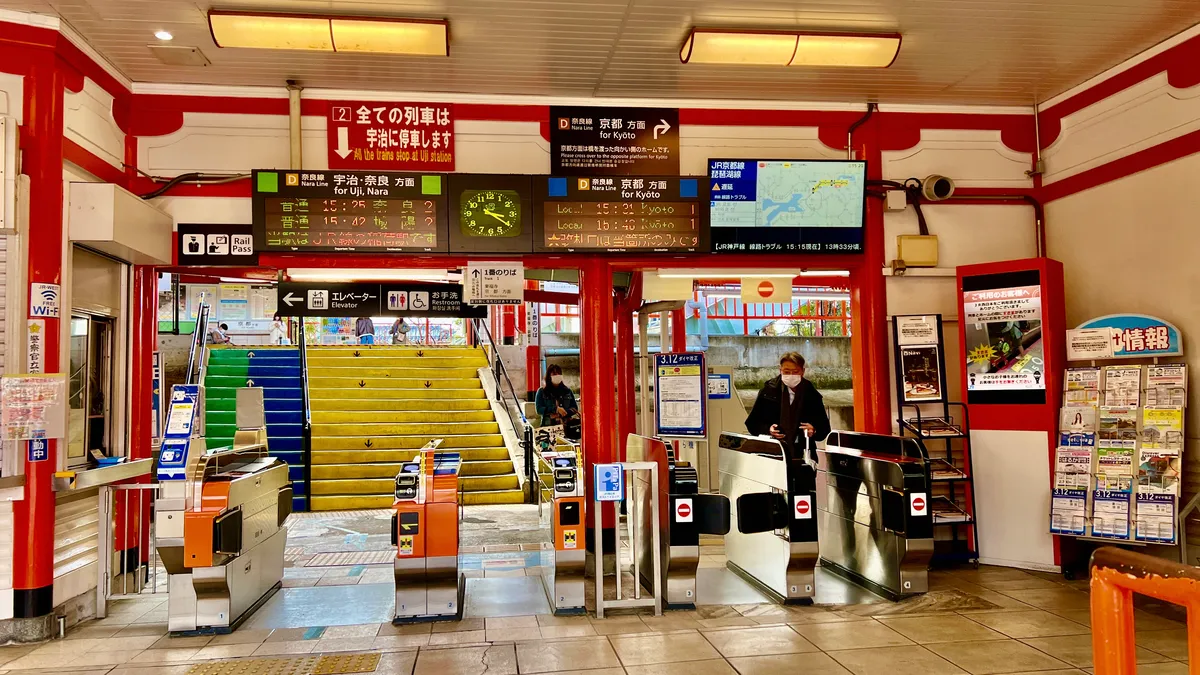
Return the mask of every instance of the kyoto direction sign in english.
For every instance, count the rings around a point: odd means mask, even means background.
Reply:
[[[552,159],[552,175],[561,176],[632,175],[653,176],[678,176],[680,172],[679,147],[679,116],[677,108],[645,108],[566,106],[551,106],[550,111],[550,139]]]

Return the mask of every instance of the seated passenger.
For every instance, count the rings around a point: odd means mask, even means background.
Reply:
[[[536,411],[541,415],[541,426],[562,425],[571,417],[578,413],[577,403],[573,393],[563,382],[562,369],[557,365],[551,365],[547,368],[545,385],[537,391],[535,398]]]

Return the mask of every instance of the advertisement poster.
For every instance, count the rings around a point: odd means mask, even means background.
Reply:
[[[939,363],[938,347],[934,345],[924,346],[900,347],[900,368],[903,379],[903,393],[905,402],[918,402],[939,401],[943,399],[943,391]]]
[[[968,387],[968,391],[1045,390],[1042,331],[1041,286],[1024,286],[1012,288],[964,292],[964,315]]]
[[[1181,471],[1181,455],[1148,450],[1141,450],[1139,459],[1138,476],[1138,494],[1179,494],[1179,486]]]

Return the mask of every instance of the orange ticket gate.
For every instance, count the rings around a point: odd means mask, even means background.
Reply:
[[[404,464],[395,479],[395,501],[393,506],[392,541],[397,550],[394,567],[396,613],[393,622],[402,623],[461,619],[465,581],[459,570],[460,507],[458,503],[458,476],[461,464],[460,453],[438,452],[439,439],[426,444],[415,460]]]
[[[585,613],[585,578],[586,552],[584,544],[584,491],[575,452],[562,452],[548,459],[553,469],[553,488],[551,519],[554,554],[554,564],[545,570],[542,575],[543,583],[551,608],[556,615]]]

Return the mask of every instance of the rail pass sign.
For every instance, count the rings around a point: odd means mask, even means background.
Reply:
[[[453,105],[444,103],[359,102],[334,102],[330,104],[327,124],[328,166],[332,169],[381,169],[399,171],[453,171],[455,167]]]
[[[443,177],[439,175],[404,173],[334,171],[288,171],[258,170],[253,173],[254,192],[252,197],[254,248],[258,251],[293,252],[447,252],[447,208]]]

